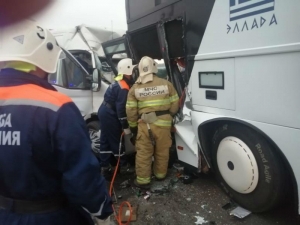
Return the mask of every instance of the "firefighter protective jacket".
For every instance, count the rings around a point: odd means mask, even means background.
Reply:
[[[137,127],[137,122],[140,116],[144,113],[154,112],[161,111],[169,111],[170,115],[175,115],[179,108],[179,98],[177,93],[175,89],[172,84],[168,81],[160,78],[154,75],[153,77],[153,81],[143,84],[135,83],[129,92],[127,100],[126,109],[129,126],[133,128]],[[161,127],[170,127],[172,124],[172,118],[169,114],[158,116],[158,120],[153,124]]]
[[[105,180],[100,174],[99,164],[91,149],[91,143],[85,123],[78,109],[70,98],[56,91],[47,81],[32,75],[11,69],[1,70],[0,78],[0,195],[9,198],[20,200],[35,201],[46,200],[60,196],[66,197],[70,203],[84,208],[89,212],[100,218],[108,217],[112,212],[111,200],[108,194]],[[52,213],[40,215],[9,215],[0,209],[0,221],[12,221],[5,224],[53,224]],[[60,212],[57,216],[57,220],[68,218]],[[66,221],[58,224],[70,224]],[[23,220],[28,222],[18,223]]]
[[[106,92],[104,96],[104,102],[109,104],[109,105],[116,114],[121,124],[123,129],[127,129],[129,127],[126,114],[126,106],[127,96],[129,89],[130,81],[129,81],[124,77],[123,79],[114,83],[110,85]]]

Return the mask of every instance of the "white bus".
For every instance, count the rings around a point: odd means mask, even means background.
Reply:
[[[271,209],[284,199],[287,193],[292,194],[298,206],[300,175],[300,59],[300,0],[126,0],[126,5],[128,29],[126,37],[102,44],[109,56],[114,48],[116,53],[125,52],[137,62],[146,55],[156,59],[164,59],[169,76],[181,97],[183,103],[180,111],[174,121],[176,130],[175,138],[178,158],[186,166],[201,171],[203,161],[213,170],[221,186],[229,196],[242,206],[254,212],[262,212]],[[180,64],[181,73],[177,65]]]

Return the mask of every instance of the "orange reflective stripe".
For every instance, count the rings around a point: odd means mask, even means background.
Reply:
[[[0,100],[10,100],[14,99],[39,101],[40,102],[49,103],[53,105],[55,105],[59,107],[67,103],[72,102],[72,101],[69,97],[62,94],[58,92],[50,90],[31,84],[28,84],[24,85],[9,87],[1,87],[0,90]]]
[[[120,84],[118,85],[122,88],[120,89],[127,89],[129,92],[130,89],[127,83],[125,82],[127,81],[122,80],[117,82]]]

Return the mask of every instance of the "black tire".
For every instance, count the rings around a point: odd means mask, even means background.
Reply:
[[[92,121],[88,123],[87,126],[90,136],[92,143],[92,149],[94,153],[97,157],[99,157],[100,147],[100,137],[97,133],[99,132],[100,128],[100,126],[99,121]]]
[[[259,133],[245,126],[233,123],[224,123],[215,133],[212,139],[212,161],[214,170],[218,181],[225,192],[237,203],[243,207],[253,212],[264,212],[276,207],[281,200],[284,193],[285,183],[284,166],[272,147]],[[246,144],[251,151],[256,161],[257,165],[258,182],[256,182],[256,188],[249,193],[244,193],[238,192],[229,186],[221,174],[218,164],[217,157],[218,149],[223,138],[234,137],[239,139]],[[228,170],[221,171],[227,176],[231,176],[229,170],[234,170],[230,161],[228,161],[227,166],[228,166]],[[237,179],[232,176],[232,180]],[[231,158],[230,153],[227,157]],[[223,165],[224,166],[226,160],[224,160]],[[243,151],[242,146],[240,151]],[[228,145],[235,145],[233,143]],[[233,155],[237,157],[237,154]],[[238,162],[242,162],[242,158],[241,160]],[[242,170],[238,170],[237,173]]]

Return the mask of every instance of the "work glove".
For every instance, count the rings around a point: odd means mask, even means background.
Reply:
[[[110,215],[106,220],[102,220],[97,218],[95,218],[96,225],[110,225]]]
[[[128,129],[124,129],[124,133],[125,135],[129,135],[133,133],[131,132],[130,128],[126,128]]]
[[[135,144],[137,135],[138,129],[136,126],[135,128],[131,128],[132,136],[130,139],[131,142],[134,146]]]

